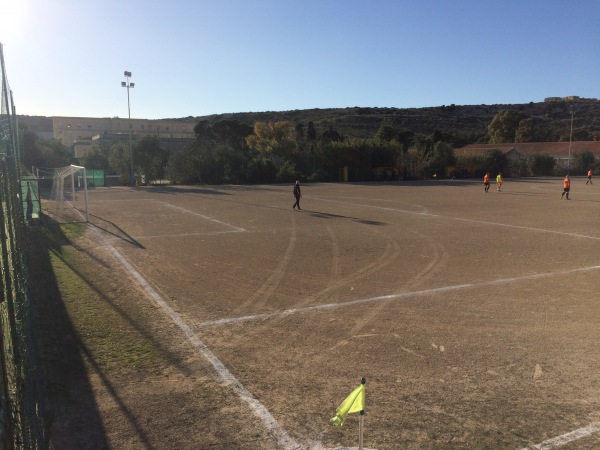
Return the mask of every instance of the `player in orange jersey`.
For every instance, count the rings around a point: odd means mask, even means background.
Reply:
[[[566,197],[568,201],[569,199],[570,185],[570,181],[568,173],[563,181],[563,192],[561,195],[561,200],[566,193]]]
[[[488,172],[486,172],[484,176],[484,191],[487,193],[489,191],[490,183],[490,177]]]

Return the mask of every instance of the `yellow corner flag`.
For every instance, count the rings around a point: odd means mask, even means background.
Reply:
[[[365,386],[364,381],[360,386],[353,391],[341,404],[336,410],[336,416],[329,420],[334,426],[342,426],[347,414],[363,411],[365,402]]]

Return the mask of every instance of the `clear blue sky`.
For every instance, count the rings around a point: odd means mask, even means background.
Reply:
[[[544,97],[573,95],[600,99],[600,0],[211,0],[144,1],[140,0],[0,0],[0,43],[4,44],[5,63],[18,114],[56,116],[127,117],[127,92],[121,85],[124,70],[132,71],[131,110],[132,118],[169,118],[226,113],[362,106],[399,108],[450,105],[522,103],[543,101]]]

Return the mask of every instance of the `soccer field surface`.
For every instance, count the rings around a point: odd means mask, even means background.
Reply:
[[[499,193],[494,183],[487,194],[479,181],[400,182],[391,184],[303,184],[302,211],[293,210],[292,185],[123,188],[97,188],[89,191],[89,218],[115,256],[115,267],[171,320],[182,339],[197,350],[197,358],[212,364],[215,378],[228,384],[264,431],[272,435],[277,448],[329,448],[358,446],[358,414],[349,415],[341,429],[328,424],[340,402],[366,377],[365,447],[370,449],[523,448],[546,442],[544,448],[592,449],[600,447],[596,425],[600,422],[600,227],[600,191],[583,178],[572,179],[571,200],[561,199],[562,179],[507,179]]]

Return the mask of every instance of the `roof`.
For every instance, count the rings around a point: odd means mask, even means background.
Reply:
[[[568,155],[570,146],[571,153],[581,153],[584,151],[588,151],[595,155],[600,155],[600,141],[574,141],[570,143],[568,142],[541,142],[519,143],[485,144],[471,144],[454,150],[455,155],[477,155],[492,150],[499,150],[503,153],[506,153],[513,149],[526,154],[546,154],[556,156]]]

